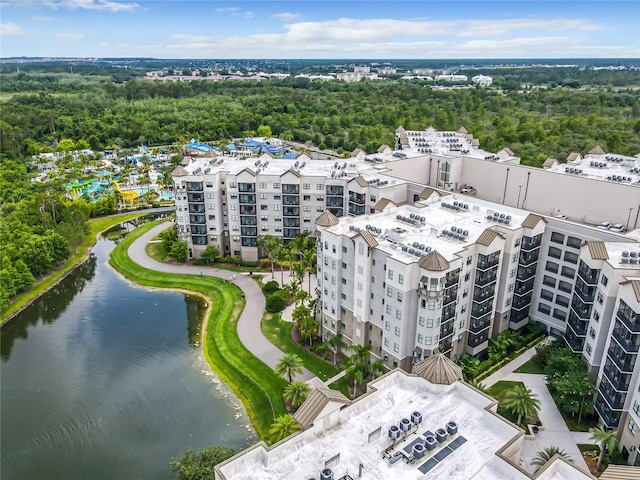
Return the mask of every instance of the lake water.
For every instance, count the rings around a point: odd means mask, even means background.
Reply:
[[[231,392],[211,373],[197,345],[204,301],[177,292],[148,290],[132,284],[118,275],[107,263],[114,242],[101,238],[94,248],[92,257],[65,280],[0,330],[1,351],[0,432],[2,442],[0,476],[3,480],[74,479],[175,479],[167,463],[187,449],[223,444],[238,449],[257,441],[246,415]]]

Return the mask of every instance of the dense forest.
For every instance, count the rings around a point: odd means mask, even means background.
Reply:
[[[352,84],[335,81],[313,82],[303,78],[259,82],[205,82],[164,83],[141,80],[117,83],[105,76],[85,76],[65,74],[20,74],[4,75],[2,90],[7,99],[3,104],[0,126],[1,153],[13,157],[31,154],[56,145],[61,139],[84,140],[94,149],[117,146],[170,144],[194,137],[204,141],[228,140],[249,135],[261,125],[269,125],[274,135],[289,137],[302,142],[310,141],[318,147],[346,151],[359,147],[371,153],[382,143],[392,143],[394,129],[401,125],[408,129],[425,129],[429,124],[440,130],[465,128],[477,138],[484,149],[495,152],[506,145],[527,164],[540,165],[548,156],[564,160],[572,151],[584,152],[599,144],[606,150],[622,154],[634,154],[640,152],[640,104],[637,91],[631,88],[616,90],[612,88],[528,87],[524,89],[468,89],[434,90],[427,83],[400,81],[368,81]],[[635,72],[623,72],[634,78]]]
[[[423,129],[430,125],[440,130],[456,130],[463,126],[479,140],[482,148],[492,152],[508,146],[526,164],[538,166],[549,156],[564,160],[572,151],[585,152],[598,144],[608,151],[632,156],[640,151],[640,105],[637,89],[639,72],[593,72],[567,77],[558,76],[556,69],[542,78],[534,70],[519,74],[515,71],[496,72],[496,87],[436,90],[428,83],[396,80],[368,81],[351,84],[336,81],[316,82],[304,78],[255,82],[205,82],[163,83],[134,78],[133,71],[119,71],[116,77],[111,70],[99,68],[79,74],[30,71],[0,75],[0,161],[0,308],[15,294],[64,261],[83,240],[89,216],[112,212],[114,203],[71,202],[64,197],[66,181],[72,181],[75,169],[69,169],[69,177],[45,183],[31,182],[32,155],[45,151],[67,150],[75,146],[91,147],[96,150],[140,145],[180,145],[193,138],[208,142],[225,141],[255,134],[261,125],[268,125],[274,135],[346,153],[358,147],[372,153],[382,144],[393,144],[394,128]],[[619,85],[624,77],[630,81],[622,87],[594,86],[608,79]],[[546,85],[528,85],[534,79]]]

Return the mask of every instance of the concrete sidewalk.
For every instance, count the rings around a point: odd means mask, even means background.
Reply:
[[[552,446],[558,447],[566,452],[576,466],[586,472],[590,472],[577,445],[576,439],[566,424],[547,388],[544,375],[511,373],[503,379],[509,381],[520,381],[535,394],[542,405],[538,414],[543,427],[530,439],[525,437],[521,458],[521,466],[531,472],[536,470],[530,466],[531,462],[538,452]]]
[[[248,275],[242,275],[222,269],[187,265],[171,265],[158,262],[147,255],[145,248],[148,242],[161,232],[170,227],[171,223],[167,222],[151,229],[136,240],[129,248],[129,257],[138,264],[149,269],[166,273],[202,275],[211,276],[230,281],[239,287],[245,293],[246,304],[238,322],[237,330],[240,340],[249,351],[272,369],[284,353],[267,340],[262,333],[260,325],[262,316],[265,310],[265,298],[257,282]],[[303,373],[297,376],[298,380],[309,380],[315,376],[305,368]]]
[[[481,381],[481,383],[488,387],[492,386],[499,381],[504,380],[508,375],[512,373],[535,356],[536,352],[535,346],[524,352],[519,356],[499,369],[488,377]],[[547,337],[544,342],[554,341],[553,337]]]

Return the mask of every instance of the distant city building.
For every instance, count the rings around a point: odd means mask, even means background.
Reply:
[[[452,74],[445,74],[441,75],[437,75],[435,78],[436,81],[453,82],[463,82],[468,81],[468,77],[466,75]]]
[[[491,86],[493,82],[493,78],[489,76],[483,75],[479,75],[472,77],[472,82],[475,84],[485,87]]]

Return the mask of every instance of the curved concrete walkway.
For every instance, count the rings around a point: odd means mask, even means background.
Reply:
[[[140,266],[153,270],[166,273],[204,275],[215,277],[232,282],[244,292],[246,300],[246,304],[238,322],[237,330],[240,340],[249,351],[272,369],[284,353],[265,338],[260,327],[261,319],[265,310],[265,298],[257,282],[247,275],[239,274],[226,270],[203,266],[177,265],[172,265],[159,262],[147,256],[145,249],[150,240],[173,224],[165,223],[151,229],[133,242],[128,251],[129,257]],[[298,375],[297,379],[306,381],[315,378],[313,374],[305,368],[302,374]]]

